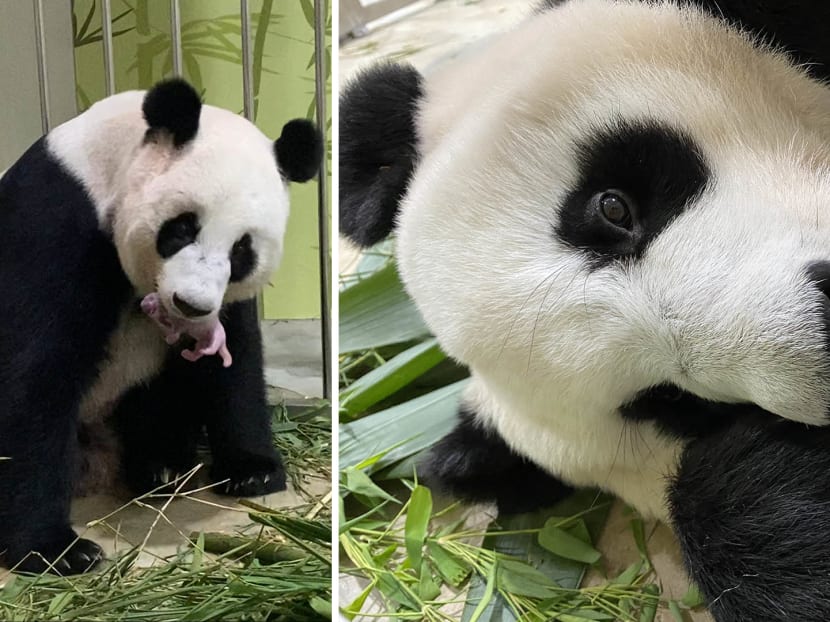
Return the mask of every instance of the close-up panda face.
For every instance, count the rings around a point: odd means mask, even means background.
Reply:
[[[826,211],[830,186],[830,91],[780,54],[697,9],[597,0],[578,0],[540,14],[484,52],[426,79],[415,117],[420,158],[398,214],[398,255],[402,279],[446,351],[469,365],[507,405],[520,396],[537,414],[553,408],[572,417],[612,412],[651,386],[670,384],[709,400],[754,403],[775,414],[807,423],[826,423],[830,401],[830,358],[827,351],[830,262],[830,220]],[[521,59],[522,71],[507,70]]]

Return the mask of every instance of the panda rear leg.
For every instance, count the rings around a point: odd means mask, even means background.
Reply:
[[[552,505],[572,492],[571,488],[526,458],[514,452],[497,432],[478,420],[473,406],[465,403],[459,411],[460,421],[454,429],[433,447],[427,458],[419,467],[419,473],[426,483],[452,496],[471,502],[496,502],[500,513],[507,514],[527,512]]]
[[[46,571],[64,575],[79,574],[92,569],[104,556],[101,547],[89,540],[78,538],[69,521],[77,407],[68,405],[62,391],[29,391],[30,399],[13,406],[0,417],[0,473],[0,557],[4,566],[23,572],[40,573]]]

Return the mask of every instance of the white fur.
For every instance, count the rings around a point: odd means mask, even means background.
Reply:
[[[118,400],[126,389],[148,381],[157,374],[162,365],[168,348],[157,326],[138,309],[134,307],[123,310],[118,327],[110,337],[104,360],[100,367],[98,377],[80,404],[80,417],[82,421],[93,422],[108,417]]]
[[[664,480],[674,472],[681,444],[661,438],[650,423],[623,425],[616,409],[645,387],[669,381],[702,397],[728,402],[751,401],[783,417],[810,423],[826,423],[830,395],[820,296],[803,274],[808,262],[830,259],[830,90],[808,78],[784,58],[696,10],[672,5],[572,0],[498,39],[487,51],[461,61],[428,79],[418,127],[424,151],[399,215],[398,259],[405,284],[446,351],[472,368],[476,381],[471,400],[513,447],[571,483],[599,485],[623,497],[645,513],[664,517]],[[582,256],[556,239],[557,207],[576,179],[575,144],[616,119],[654,119],[687,132],[699,144],[714,176],[706,193],[659,236],[640,261],[590,272]]]

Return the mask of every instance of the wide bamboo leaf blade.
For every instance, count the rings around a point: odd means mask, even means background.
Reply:
[[[504,531],[517,531],[542,528],[550,517],[581,515],[590,534],[592,542],[596,542],[607,519],[611,503],[610,498],[590,489],[577,492],[550,508],[531,513],[500,517],[487,529],[500,529]],[[559,557],[539,546],[536,535],[520,534],[502,536],[496,534],[486,537],[482,546],[525,561],[560,587],[572,589],[580,585],[588,565]],[[478,622],[516,622],[517,618],[500,594],[495,594],[483,612],[479,610]],[[480,601],[485,597],[486,581],[477,574],[472,580],[461,622],[470,622]]]
[[[432,445],[449,432],[456,424],[456,415],[461,393],[469,381],[465,379],[396,406],[340,426],[340,468],[343,469],[360,464],[365,458],[386,452],[379,460],[366,467],[365,471],[370,474],[387,467]]]
[[[354,415],[362,412],[409,384],[446,358],[434,337],[406,350],[360,378],[340,394],[340,408],[348,415]]]
[[[414,304],[405,291],[394,265],[390,262],[375,273],[342,291],[340,295],[340,353],[345,353],[399,343],[426,336],[430,333]]]

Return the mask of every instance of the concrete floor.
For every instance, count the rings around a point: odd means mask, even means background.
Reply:
[[[340,47],[340,79],[342,85],[361,68],[383,59],[406,61],[427,74],[438,65],[451,59],[470,46],[479,45],[489,36],[509,29],[527,16],[539,0],[442,0],[423,10],[381,28],[362,38],[346,42]],[[647,545],[665,598],[681,598],[689,589],[689,582],[681,563],[679,549],[674,535],[666,525],[647,523]],[[640,558],[629,527],[629,518],[619,502],[613,509],[598,545],[603,554],[607,572],[618,573]],[[340,270],[344,275],[356,264],[357,250],[346,241],[340,240]],[[352,578],[344,576],[341,580],[341,603],[348,603],[359,594],[363,586]],[[688,622],[708,622],[712,618],[705,612],[688,613]],[[668,611],[658,611],[657,622],[669,622],[674,619]],[[486,508],[471,516],[472,522],[478,522],[488,513]],[[377,604],[369,601],[363,611],[378,611]],[[595,584],[601,578],[589,574],[585,584]]]

